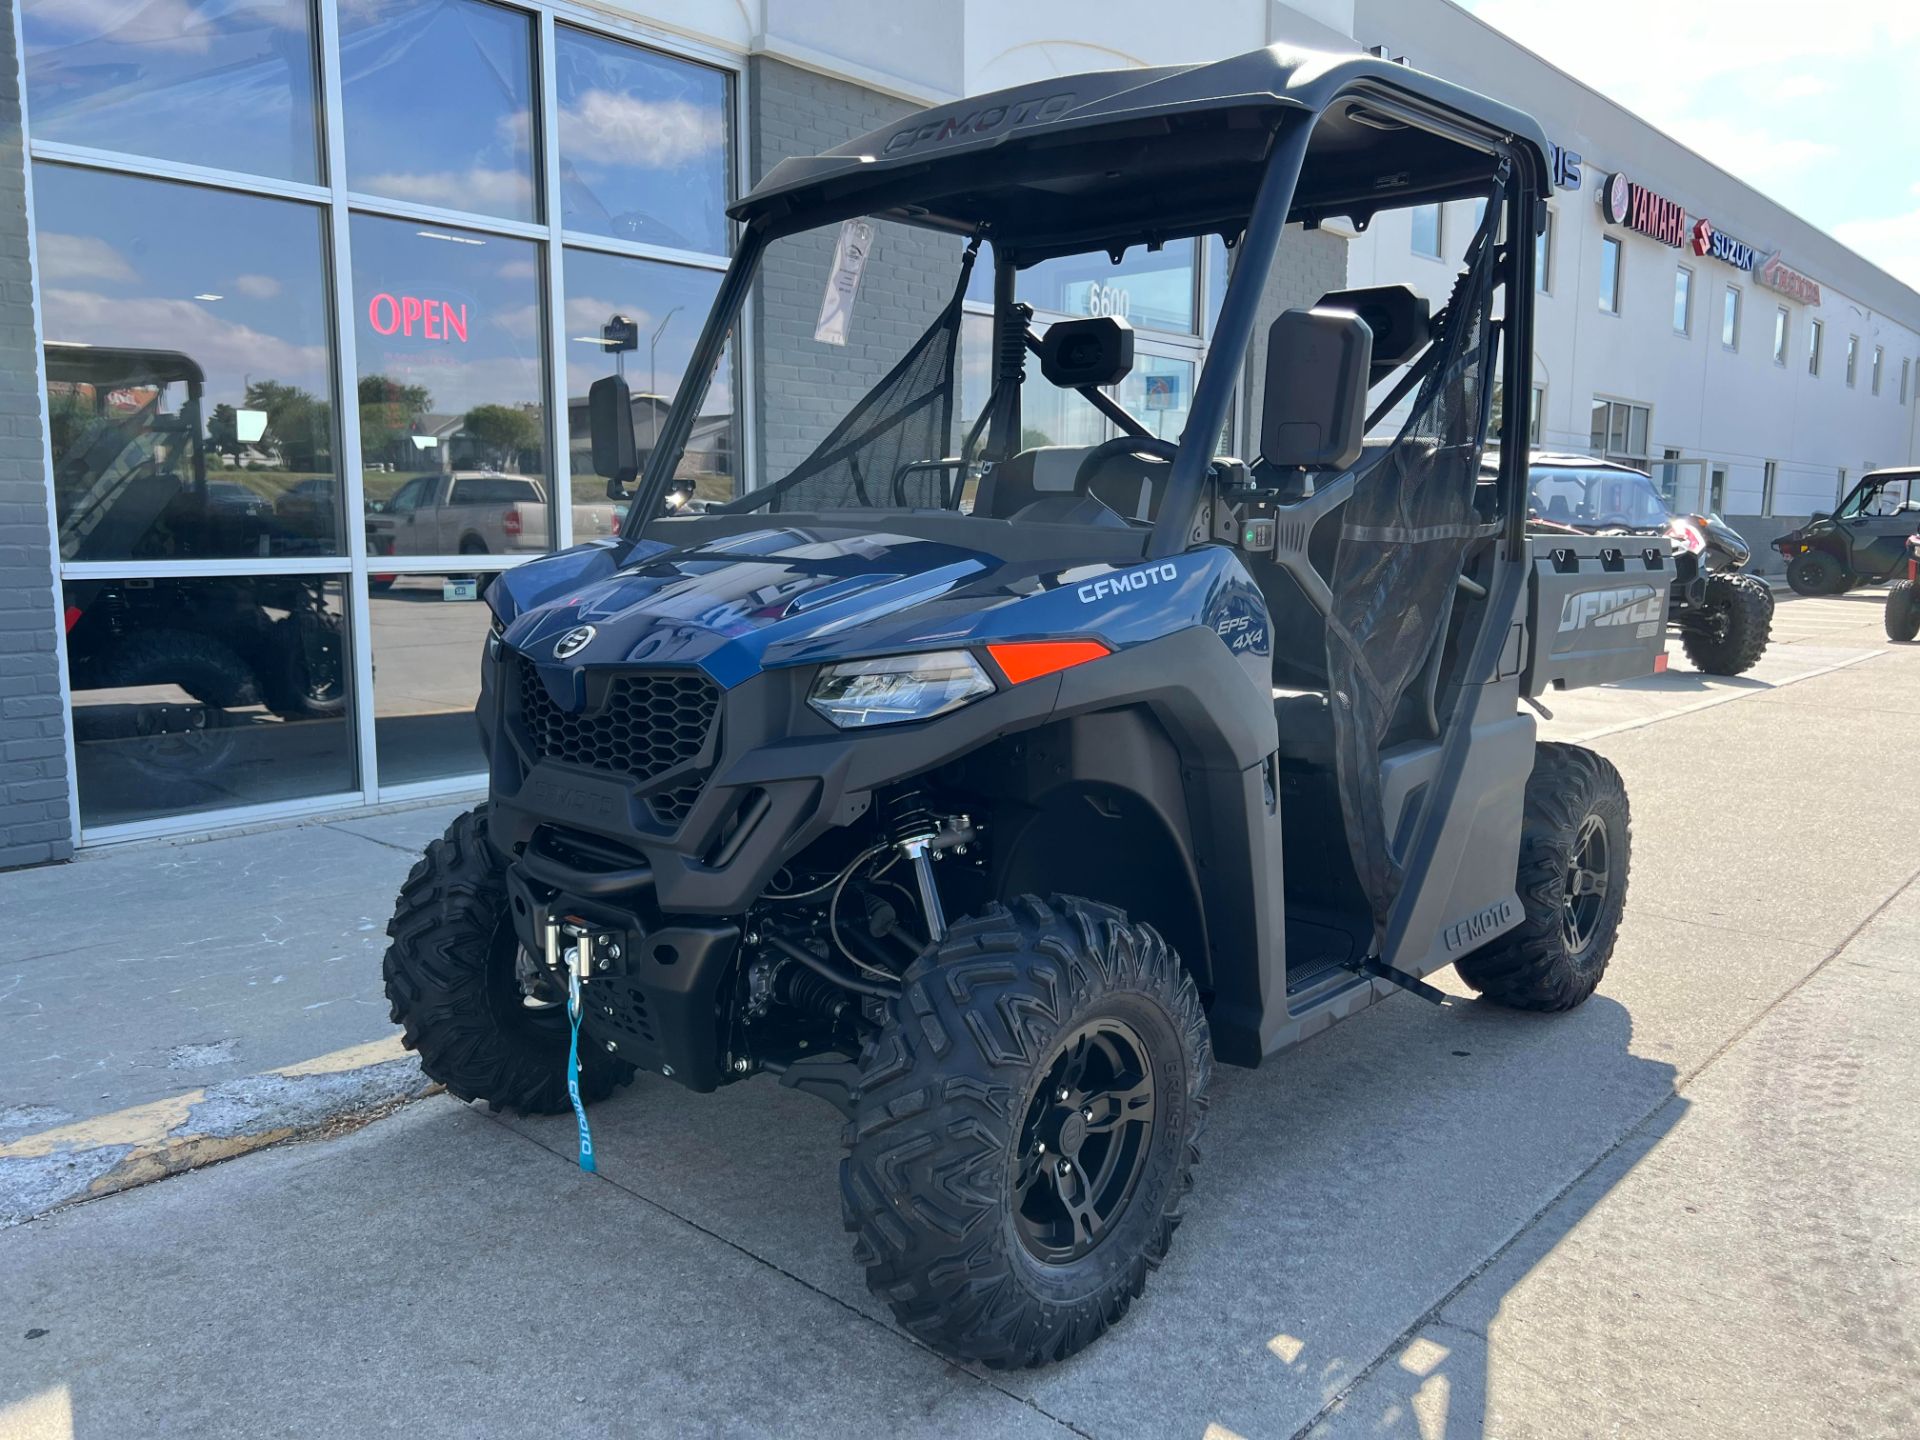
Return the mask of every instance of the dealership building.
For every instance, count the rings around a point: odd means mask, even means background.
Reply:
[[[618,526],[620,509],[588,467],[585,394],[598,377],[624,374],[643,451],[676,391],[734,240],[724,206],[783,157],[825,149],[925,104],[1080,70],[1205,61],[1275,43],[1380,51],[1532,111],[1555,143],[1556,192],[1541,255],[1531,436],[1538,446],[1603,454],[1648,469],[1680,508],[1716,508],[1759,542],[1836,499],[1865,468],[1915,459],[1920,295],[1642,121],[1442,0],[1216,0],[1167,25],[1163,6],[908,0],[879,7],[828,0],[267,0],[97,6],[14,0],[0,97],[0,868],[68,858],[76,847],[471,793],[480,783],[474,707],[487,575]],[[949,300],[954,242],[881,225],[839,344],[820,338],[832,247],[770,263],[717,371],[682,467],[690,491],[716,497],[787,473]],[[1020,282],[1039,319],[1118,313],[1135,327],[1136,365],[1115,396],[1167,438],[1179,436],[1226,278],[1230,251],[1212,240],[1045,262]],[[1347,286],[1405,282],[1442,301],[1477,221],[1461,203],[1294,235],[1265,297],[1272,312]],[[961,337],[964,409],[983,403],[990,323],[979,283]],[[1063,444],[1106,438],[1093,411],[1026,416],[1029,432]],[[1247,384],[1223,445],[1237,450],[1258,398]]]

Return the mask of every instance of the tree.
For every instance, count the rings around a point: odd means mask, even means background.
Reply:
[[[266,412],[266,428],[260,443],[265,447],[276,449],[287,468],[294,471],[323,472],[331,469],[332,418],[330,404],[302,388],[273,380],[249,383],[243,401],[245,408]],[[214,425],[221,423],[219,413],[226,406],[218,406],[208,429],[217,449],[238,449],[237,438],[232,445],[219,439]]]
[[[358,387],[363,455],[368,460],[384,455],[410,465],[413,454],[395,455],[405,444],[417,417],[429,410],[432,403],[430,392],[423,386],[403,384],[383,375],[361,376]]]
[[[495,464],[517,469],[520,452],[536,447],[539,437],[539,427],[533,416],[521,409],[495,404],[486,404],[472,408],[464,417],[463,434],[487,452]]]
[[[237,451],[239,445],[236,413],[234,407],[223,402],[215,405],[207,420],[207,436],[211,450],[218,454],[228,454]]]

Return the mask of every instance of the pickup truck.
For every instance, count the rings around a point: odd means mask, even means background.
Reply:
[[[543,552],[553,547],[545,480],[482,470],[423,473],[410,478],[387,500],[370,505],[367,517],[368,551],[373,556],[480,554]],[[573,505],[574,535],[578,541],[616,533],[621,517],[612,501]]]

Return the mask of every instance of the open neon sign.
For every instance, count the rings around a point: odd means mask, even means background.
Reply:
[[[425,339],[468,342],[468,314],[466,305],[437,299],[383,292],[373,296],[368,305],[368,320],[373,329],[382,336],[400,334],[411,337],[418,331]]]

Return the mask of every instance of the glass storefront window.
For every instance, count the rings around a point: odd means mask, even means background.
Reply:
[[[591,383],[610,373],[624,374],[632,392],[635,435],[643,466],[683,378],[692,349],[721,280],[721,272],[571,249],[564,251],[566,366],[575,535],[577,541],[617,531],[623,507],[605,499],[605,481],[593,472],[587,400]],[[735,497],[737,476],[731,344],[717,368],[678,471],[698,498],[724,502]],[[627,322],[636,341],[633,351],[613,350],[607,338],[615,317]]]
[[[476,0],[338,0],[348,187],[358,192],[526,222],[539,219],[534,160],[532,19],[527,14]]]
[[[1191,333],[1195,331],[1196,245],[1191,239],[1171,243],[1158,253],[1135,247],[1117,267],[1103,254],[1075,255],[1045,261],[1020,274],[1018,296],[1038,308],[1074,316],[1116,315],[1137,327]]]
[[[63,561],[341,554],[344,548],[334,465],[331,324],[322,217],[318,207],[215,189],[39,163],[34,171],[56,510]]]
[[[556,30],[555,53],[563,224],[569,229],[684,250],[724,255],[730,246],[724,208],[728,198],[729,115],[727,78],[723,72],[561,25]]]
[[[538,552],[551,547],[553,528],[548,482],[541,249],[535,242],[355,213],[351,220],[359,414],[369,556]]]
[[[489,575],[414,574],[382,575],[376,572],[369,579],[368,611],[373,653],[375,736],[381,785],[389,787],[478,773],[486,769],[473,715],[479,692],[480,661],[492,614],[480,598]]]
[[[118,3],[78,3],[74,0],[24,0],[21,11],[29,102],[35,138],[311,183],[319,182],[313,26],[308,0],[252,0],[240,6],[221,0],[122,0]]]
[[[1134,368],[1115,389],[1115,398],[1131,414],[1138,418],[1156,437],[1177,442],[1185,426],[1192,399],[1195,366],[1193,361],[1154,354],[1137,354]]]
[[[81,824],[107,825],[351,790],[356,783],[342,582],[333,577],[276,575],[187,578],[69,579],[63,584]]]

